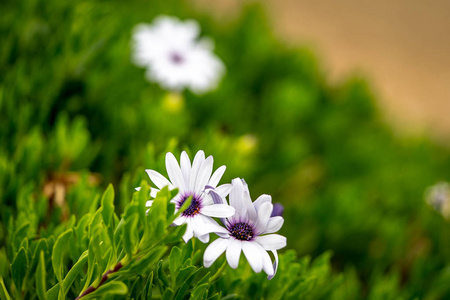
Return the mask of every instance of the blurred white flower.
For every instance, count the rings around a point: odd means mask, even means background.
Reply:
[[[430,187],[426,191],[426,202],[445,217],[445,218],[450,219],[450,187],[449,183],[445,182],[440,182]]]
[[[205,38],[199,39],[199,24],[194,20],[181,21],[175,17],[163,16],[159,16],[154,20],[152,24],[140,24],[135,27],[133,35],[134,48],[133,59],[136,65],[147,68],[146,76],[150,81],[159,83],[163,88],[173,91],[180,91],[187,87],[195,93],[203,93],[216,88],[225,70],[224,66],[220,59],[212,52],[213,48],[213,42],[209,39]]]
[[[170,152],[166,154],[166,168],[170,181],[159,173],[153,170],[145,170],[157,188],[151,188],[150,196],[154,198],[159,190],[167,185],[171,190],[177,188],[180,192],[170,201],[176,204],[176,211],[178,211],[186,200],[192,196],[192,200],[190,205],[179,217],[174,220],[174,225],[179,226],[185,223],[187,224],[187,228],[183,238],[186,243],[194,236],[204,243],[209,242],[209,233],[213,232],[220,233],[227,232],[224,228],[216,223],[211,217],[223,218],[232,216],[235,212],[234,208],[224,203],[215,204],[209,192],[215,191],[215,196],[226,197],[232,188],[231,184],[226,184],[216,187],[225,171],[226,167],[221,165],[212,175],[213,165],[213,157],[210,156],[205,159],[205,155],[203,151],[198,151],[191,165],[190,159],[185,151],[182,151],[179,165],[174,155]],[[146,202],[147,207],[152,207],[153,199]]]
[[[227,229],[227,233],[219,233],[219,238],[210,244],[205,251],[204,256],[204,266],[208,268],[222,253],[226,251],[226,258],[229,265],[233,268],[237,268],[242,250],[250,265],[253,270],[258,273],[262,270],[267,273],[269,279],[273,278],[276,272],[278,264],[278,259],[277,250],[286,246],[286,237],[273,233],[278,231],[282,226],[285,220],[280,216],[271,217],[273,209],[271,196],[267,195],[262,195],[253,203],[250,197],[248,188],[243,180],[237,178],[232,181],[232,189],[229,196],[230,204],[236,211],[235,215],[223,221]],[[267,251],[272,251],[276,262],[273,264]],[[221,198],[211,192],[216,203],[220,201]]]

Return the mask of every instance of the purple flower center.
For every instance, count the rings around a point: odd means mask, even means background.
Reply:
[[[177,65],[179,65],[183,63],[185,59],[184,58],[180,53],[176,52],[173,52],[170,54],[170,58],[171,62]]]
[[[201,208],[202,208],[201,197],[196,195],[187,194],[182,196],[180,201],[178,203],[178,207],[176,208],[180,209],[188,198],[192,196],[192,200],[191,203],[187,209],[181,213],[182,216],[187,217],[191,217],[199,213]]]
[[[248,241],[252,239],[254,235],[253,228],[252,226],[245,222],[239,222],[232,225],[230,225],[228,229],[230,233],[230,235],[239,240]]]

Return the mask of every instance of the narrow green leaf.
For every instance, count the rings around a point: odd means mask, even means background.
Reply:
[[[167,288],[164,293],[162,299],[163,300],[171,300],[173,299],[173,295],[174,293],[172,289],[168,288]]]
[[[0,277],[0,300],[11,300],[11,297],[8,292],[5,286],[3,279],[3,277]]]
[[[108,187],[104,193],[101,200],[101,207],[103,219],[106,226],[109,227],[112,222],[112,220],[114,212],[114,189],[111,183],[110,185],[109,183]]]
[[[41,251],[44,251],[44,255],[48,250],[48,244],[46,240],[47,239],[40,239],[34,250],[33,255],[30,266],[30,270],[33,270],[37,265],[39,261]]]
[[[94,235],[97,225],[102,223],[103,219],[102,213],[101,209],[100,209],[96,211],[96,212],[89,223],[88,236],[91,237]]]
[[[60,283],[57,283],[56,285],[51,288],[46,292],[46,296],[47,300],[57,300],[58,298],[59,293],[60,289]]]
[[[185,269],[181,270],[179,275],[177,278],[177,285],[180,286],[177,293],[176,299],[180,300],[185,298],[185,295],[191,284],[194,280],[198,273],[202,268],[198,268],[196,271],[194,266],[183,268]]]
[[[209,283],[209,279],[211,278],[211,273],[209,272],[207,272],[201,279],[197,281],[197,285],[200,285],[204,283]]]
[[[63,288],[66,293],[71,286],[75,279],[82,270],[88,259],[88,255],[89,251],[87,249],[80,257],[73,267],[70,269],[63,282]]]
[[[175,246],[174,246],[171,251],[169,257],[169,266],[170,274],[172,278],[173,283],[175,283],[175,280],[180,270],[181,265],[180,263],[181,253],[181,249]]]
[[[102,297],[103,299],[105,296],[118,295],[123,295],[127,294],[128,290],[127,286],[122,282],[117,281],[113,281],[105,284],[99,287],[98,289],[82,298],[83,299],[93,299]]]
[[[163,260],[160,260],[157,266],[157,279],[160,280],[164,288],[169,286],[169,281],[168,283],[167,277],[162,267]]]
[[[151,272],[148,277],[147,279],[146,286],[147,291],[146,293],[146,297],[143,299],[150,300],[152,299],[153,281],[153,272]]]
[[[124,218],[125,220],[122,229],[123,244],[125,252],[130,257],[132,257],[136,249],[137,243],[139,238],[138,233],[137,227],[139,218],[138,213],[139,207],[136,205],[131,205],[126,209]]]
[[[75,235],[79,243],[81,244],[80,247],[83,247],[82,241],[85,240],[87,240],[86,235],[86,228],[92,217],[93,216],[89,213],[85,215],[78,221],[77,227],[76,225],[74,228]]]
[[[23,284],[28,266],[28,261],[25,249],[21,248],[18,253],[12,264],[11,268],[12,278],[16,286],[17,290],[22,291],[22,284]]]
[[[150,188],[147,183],[144,180],[141,184],[141,188],[139,192],[137,194],[137,200],[140,208],[139,213],[140,220],[145,227],[147,224],[147,219],[146,212],[147,208],[145,206],[146,202],[149,200]]]
[[[53,247],[52,256],[52,263],[54,271],[55,274],[59,282],[60,281],[61,281],[63,277],[63,261],[64,255],[67,251],[68,244],[69,240],[72,235],[72,229],[69,229],[60,235],[57,239]]]
[[[29,223],[25,223],[18,229],[14,232],[13,243],[13,251],[17,251],[17,249],[20,249],[20,245],[22,241],[26,236],[30,225]]]
[[[191,294],[191,295],[190,299],[193,300],[203,299],[202,298],[206,291],[207,293],[208,283],[206,283],[201,285],[200,285],[195,288]]]
[[[87,271],[85,284],[83,288],[83,291],[89,287],[91,283],[91,280],[93,276],[94,272],[95,261],[94,246],[92,238],[89,243],[88,249],[88,253],[90,253],[90,255],[88,255],[88,269]]]
[[[5,276],[9,276],[9,273],[10,263],[7,257],[5,248],[0,248],[0,277]]]
[[[41,250],[39,256],[39,261],[37,267],[35,276],[36,280],[36,286],[37,294],[40,300],[45,300],[47,299],[45,294],[46,292],[46,280],[47,282],[46,274],[46,265],[44,252],[45,251]]]

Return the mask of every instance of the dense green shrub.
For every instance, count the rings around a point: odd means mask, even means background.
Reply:
[[[164,172],[164,152],[186,150],[191,153],[202,149],[228,168],[223,180],[228,181],[238,176],[246,179],[253,195],[266,193],[285,206],[285,224],[281,233],[288,237],[288,250],[280,257],[280,271],[271,282],[262,274],[254,274],[243,263],[237,271],[227,268],[223,275],[215,264],[209,271],[201,267],[202,244],[189,242],[185,244],[177,240],[180,229],[169,228],[171,213],[159,220],[164,226],[165,242],[153,240],[147,264],[133,264],[104,287],[113,293],[145,298],[147,293],[164,297],[207,297],[271,298],[418,298],[436,299],[449,297],[450,224],[426,206],[422,196],[427,185],[450,177],[450,153],[423,138],[409,139],[395,136],[380,116],[368,84],[360,78],[352,78],[334,87],[328,83],[315,56],[308,49],[287,47],[274,37],[259,6],[248,6],[238,18],[222,23],[192,10],[188,1],[13,1],[1,3],[0,39],[0,298],[7,299],[4,290],[15,298],[57,297],[62,294],[72,299],[125,256],[121,251],[143,239],[149,220],[135,209],[144,194],[132,192],[146,177],[143,169],[150,168]],[[227,66],[227,73],[217,91],[200,96],[185,91],[182,95],[167,94],[158,85],[145,81],[144,70],[131,64],[131,30],[137,23],[148,22],[161,13],[197,19],[202,26],[202,33],[214,38],[217,53]],[[100,194],[111,181],[116,188],[113,213],[110,187],[102,203]],[[184,270],[191,281],[179,282],[177,270]],[[120,227],[132,215],[139,216],[138,223]],[[99,240],[105,241],[100,248],[95,246]],[[135,241],[123,241],[127,235]]]

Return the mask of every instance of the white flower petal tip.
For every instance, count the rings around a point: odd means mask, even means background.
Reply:
[[[268,275],[268,280],[271,280],[276,274],[278,267],[278,263],[279,263],[277,251],[272,251],[272,252],[274,256],[275,262],[273,264],[273,275]]]
[[[247,184],[241,178],[237,178],[232,181],[232,188],[229,194],[229,201],[231,206],[235,208],[236,214],[222,221],[226,226],[227,234],[219,235],[219,238],[210,245],[205,252],[204,261],[205,267],[209,267],[217,258],[221,253],[226,252],[226,259],[231,268],[237,268],[241,251],[245,254],[244,255],[253,271],[258,273],[264,271],[267,275],[269,280],[275,276],[278,265],[278,259],[277,250],[285,247],[287,243],[286,237],[273,233],[277,231],[282,227],[284,220],[280,215],[272,216],[274,206],[270,195],[262,195],[254,202],[252,202]],[[226,202],[217,193],[217,189],[209,193],[215,203],[221,203]],[[272,251],[275,259],[273,264],[268,251]]]
[[[219,238],[211,243],[206,249],[204,253],[203,263],[205,267],[205,268],[209,268],[220,255],[226,250],[228,245],[229,245],[229,239],[223,239]]]
[[[146,76],[149,81],[158,83],[162,88],[173,91],[180,91],[187,88],[194,92],[199,94],[207,92],[216,88],[225,71],[225,67],[221,60],[213,53],[213,43],[204,38],[200,39],[198,38],[200,30],[198,23],[193,20],[180,21],[176,17],[160,16],[156,18],[152,24],[138,24],[133,31],[133,55],[132,60],[136,65],[147,69]]]

